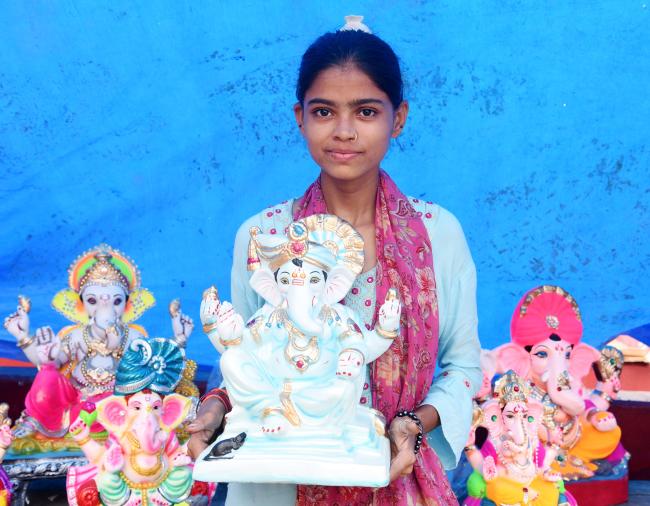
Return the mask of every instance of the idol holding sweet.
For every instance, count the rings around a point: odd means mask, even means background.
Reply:
[[[14,431],[18,439],[11,448],[17,452],[59,449],[66,446],[42,445],[38,442],[50,438],[61,438],[67,433],[70,420],[75,419],[84,402],[93,403],[112,393],[115,380],[115,371],[124,352],[132,341],[146,337],[145,329],[132,323],[154,304],[153,294],[141,288],[140,274],[134,262],[120,252],[107,245],[101,245],[84,253],[71,264],[69,271],[69,288],[56,293],[51,305],[73,323],[55,334],[50,327],[39,327],[32,336],[30,329],[30,300],[20,296],[17,311],[5,319],[4,326],[14,337],[27,358],[40,369],[25,400],[26,408]],[[193,322],[177,308],[171,318],[175,339],[181,345],[185,344],[193,328]],[[94,431],[102,429],[95,426]]]
[[[268,482],[273,481],[287,482],[379,486],[388,483],[388,441],[384,436],[384,420],[377,412],[359,404],[364,382],[364,367],[388,349],[399,331],[401,306],[392,289],[379,311],[378,322],[374,330],[362,329],[355,311],[338,302],[344,298],[363,266],[363,239],[348,223],[335,216],[318,214],[290,223],[286,236],[260,233],[255,227],[251,231],[248,265],[254,272],[250,280],[251,287],[267,302],[245,323],[228,302],[219,302],[215,288],[206,292],[201,309],[201,319],[212,343],[222,352],[221,366],[227,391],[233,405],[224,433],[214,447],[198,459],[195,475],[201,479]],[[222,443],[229,441],[226,453]]]

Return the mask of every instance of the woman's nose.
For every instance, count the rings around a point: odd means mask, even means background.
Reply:
[[[340,118],[337,124],[334,132],[334,136],[337,140],[346,141],[352,141],[356,140],[358,135],[354,126],[353,122],[349,119],[344,118]]]

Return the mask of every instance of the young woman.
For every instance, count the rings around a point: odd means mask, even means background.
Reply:
[[[392,139],[401,134],[408,116],[408,105],[402,95],[402,79],[398,60],[392,49],[357,20],[338,31],[321,36],[307,50],[301,61],[294,110],[297,124],[321,173],[302,196],[265,210],[244,222],[236,236],[232,277],[232,298],[234,307],[246,320],[263,304],[249,285],[246,265],[249,228],[256,225],[265,233],[282,233],[291,221],[317,213],[332,213],[350,222],[365,239],[365,267],[344,302],[358,310],[368,328],[375,325],[378,309],[389,287],[397,287],[403,307],[401,333],[392,347],[370,366],[362,401],[382,411],[388,421],[392,445],[391,484],[381,489],[309,486],[231,484],[227,503],[242,504],[259,499],[264,503],[287,504],[457,504],[442,467],[455,467],[469,432],[472,408],[471,397],[481,383],[475,293],[475,268],[460,225],[452,215],[438,205],[406,197],[380,167]],[[222,391],[216,390],[206,396],[193,426],[189,449],[196,456],[221,424],[229,402]],[[414,445],[421,430],[430,434],[416,454]],[[436,358],[439,369],[435,379]]]

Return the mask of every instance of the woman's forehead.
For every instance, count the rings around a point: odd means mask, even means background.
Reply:
[[[306,104],[317,99],[322,99],[329,102],[334,102],[338,105],[346,105],[374,99],[386,103],[390,103],[388,96],[372,80],[369,76],[354,65],[347,65],[342,67],[338,66],[331,67],[320,72],[306,93],[305,98]]]

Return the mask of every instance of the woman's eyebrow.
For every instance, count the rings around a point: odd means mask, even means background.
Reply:
[[[361,98],[350,101],[347,105],[351,107],[357,107],[363,105],[372,104],[376,104],[383,105],[384,101],[380,99],[374,98]],[[328,99],[320,98],[316,97],[311,99],[307,102],[307,105],[320,104],[331,106],[335,106],[338,104],[336,102]]]
[[[334,101],[322,98],[321,98],[315,97],[317,98],[310,99],[307,103],[307,105],[311,105],[316,103],[321,104],[323,104],[331,106],[335,106],[336,104]]]
[[[384,103],[385,102],[380,99],[374,98],[364,98],[360,99],[356,99],[348,103],[349,106],[358,106],[370,104],[378,104],[383,105]]]

